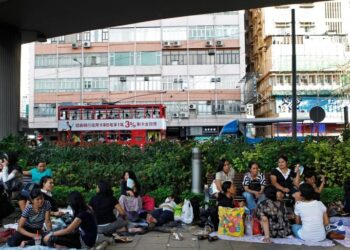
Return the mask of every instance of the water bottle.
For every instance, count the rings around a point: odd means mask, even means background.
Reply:
[[[245,235],[250,236],[254,235],[253,234],[252,229],[252,217],[249,215],[247,215],[245,219]]]

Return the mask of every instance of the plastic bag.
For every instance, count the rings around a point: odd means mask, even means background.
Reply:
[[[185,198],[184,204],[182,208],[182,214],[181,221],[186,224],[191,224],[193,220],[193,209],[190,201],[186,199]]]
[[[174,220],[177,221],[181,221],[182,219],[182,205],[176,205],[175,209],[174,210]]]
[[[252,223],[253,227],[253,233],[254,237],[256,235],[262,235],[263,232],[262,231],[261,225],[257,217],[253,217]]]
[[[225,235],[229,236],[240,237],[244,236],[244,221],[243,223],[244,208],[228,208],[219,206],[219,219],[218,234],[221,235]]]

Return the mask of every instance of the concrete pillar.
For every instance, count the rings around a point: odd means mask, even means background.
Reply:
[[[195,193],[201,193],[202,188],[202,184],[201,182],[202,178],[201,169],[201,158],[200,149],[198,148],[193,148],[192,151],[192,192]]]
[[[20,111],[20,70],[21,48],[21,36],[19,31],[10,27],[0,26],[0,139],[12,133],[17,133],[18,131]]]

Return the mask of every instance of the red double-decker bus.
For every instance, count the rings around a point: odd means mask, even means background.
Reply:
[[[78,106],[58,106],[58,122],[59,142],[74,143],[96,142],[105,143],[115,143],[129,145],[137,145],[142,146],[148,143],[159,141],[165,138],[166,126],[166,117],[165,106],[160,104],[134,104],[130,105],[100,105]]]

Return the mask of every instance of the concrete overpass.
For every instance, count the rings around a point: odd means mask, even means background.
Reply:
[[[21,44],[34,41],[43,41],[47,38],[90,30],[133,23],[166,18],[199,14],[245,9],[288,4],[314,2],[309,0],[246,0],[242,1],[236,0],[175,0],[171,1],[159,0],[132,0],[126,1],[108,0],[0,0],[0,138],[12,133],[16,133],[18,129],[19,119],[20,93],[20,66]]]

